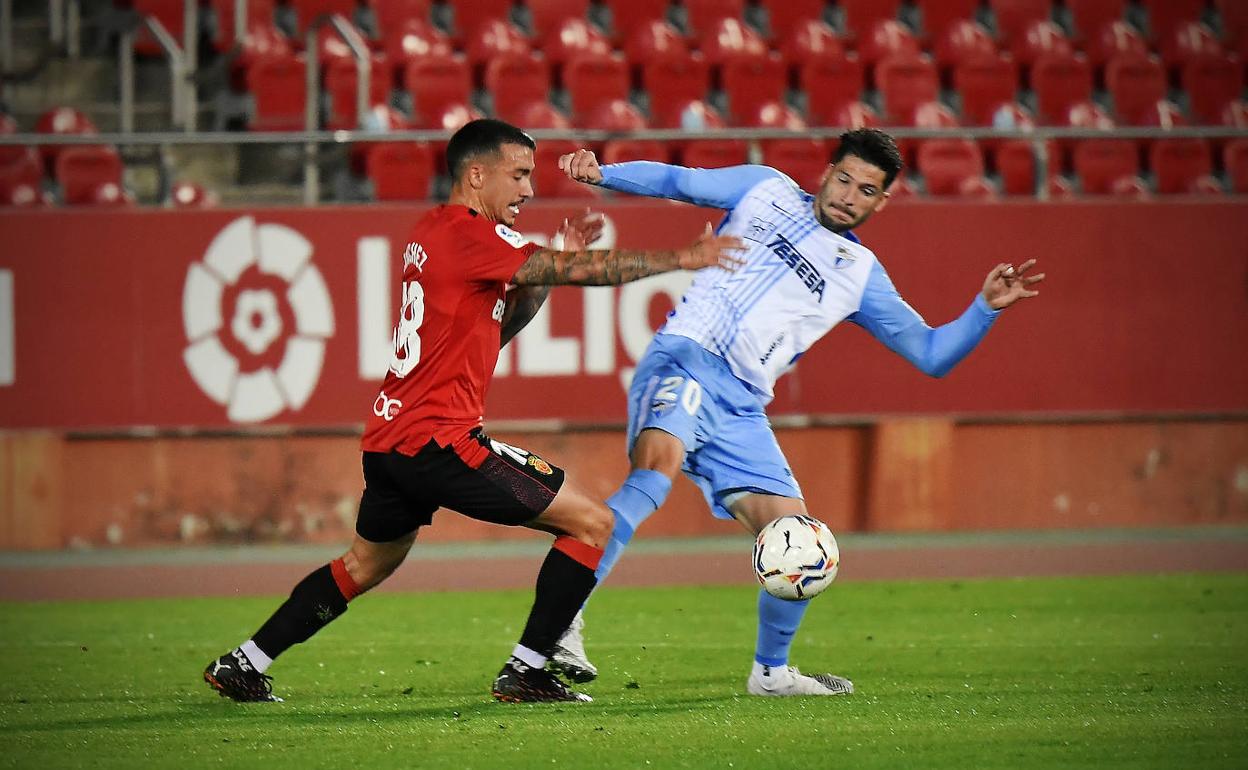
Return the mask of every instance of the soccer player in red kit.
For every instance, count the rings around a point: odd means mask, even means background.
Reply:
[[[500,701],[589,701],[545,669],[548,655],[596,584],[594,573],[614,525],[610,509],[565,478],[563,470],[536,455],[489,438],[481,428],[486,391],[500,348],[534,316],[552,284],[613,285],[676,269],[736,268],[741,244],[737,238],[703,236],[693,247],[670,251],[587,250],[596,233],[591,219],[582,218],[565,228],[565,252],[529,244],[511,228],[523,204],[532,197],[533,139],[517,128],[496,120],[477,120],[459,129],[447,145],[447,161],[454,184],[448,203],[425,214],[415,225],[403,255],[402,300],[390,369],[372,405],[362,442],[364,486],[353,543],[347,553],[307,575],[253,637],[208,665],[203,678],[223,696],[240,701],[276,701],[266,670],[276,657],[343,614],[352,599],[386,579],[406,557],[420,527],[431,523],[434,511],[442,506],[479,520],[540,529],[556,536],[537,577],[535,600],[518,644],[494,681],[492,695]]]

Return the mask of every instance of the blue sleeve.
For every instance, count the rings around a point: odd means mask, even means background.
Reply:
[[[930,376],[942,377],[975,348],[987,333],[1000,312],[991,308],[980,293],[959,319],[935,328],[928,326],[922,317],[901,298],[883,267],[877,261],[873,266],[859,310],[849,316],[849,320],[861,326],[884,344]]]
[[[603,179],[601,186],[612,190],[645,196],[677,200],[727,210],[732,209],[749,190],[761,182],[782,176],[779,172],[767,166],[745,165],[716,169],[694,169],[648,161],[635,161],[602,166]]]

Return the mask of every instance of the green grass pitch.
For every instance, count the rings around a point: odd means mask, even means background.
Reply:
[[[589,650],[605,673],[586,688],[597,700],[590,705],[504,705],[490,701],[487,687],[519,633],[530,598],[527,592],[370,595],[310,643],[293,649],[271,671],[285,704],[236,704],[219,698],[199,680],[205,662],[247,637],[275,605],[273,599],[216,599],[0,605],[0,767],[392,767],[517,768],[825,767],[1030,768],[1248,767],[1248,576],[1185,576],[838,584],[813,604],[794,649],[796,665],[849,675],[859,690],[853,697],[761,700],[743,694],[753,646],[755,590],[747,586],[676,589],[604,589],[587,612]]]

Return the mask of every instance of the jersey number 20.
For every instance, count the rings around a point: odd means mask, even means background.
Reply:
[[[405,377],[419,362],[421,354],[421,342],[419,331],[424,319],[424,291],[417,280],[403,283],[402,292],[402,304],[398,321],[393,334],[393,354],[389,366],[390,370],[399,378]]]

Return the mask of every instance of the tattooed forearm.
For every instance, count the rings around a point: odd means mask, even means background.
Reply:
[[[517,285],[557,285],[566,284],[589,285],[616,285],[680,268],[678,251],[643,251],[616,249],[602,250],[557,251],[549,249],[539,249],[517,271],[511,282]]]
[[[550,292],[551,286],[525,286],[513,288],[506,297],[500,335],[500,347],[504,346],[521,331],[538,312]]]

